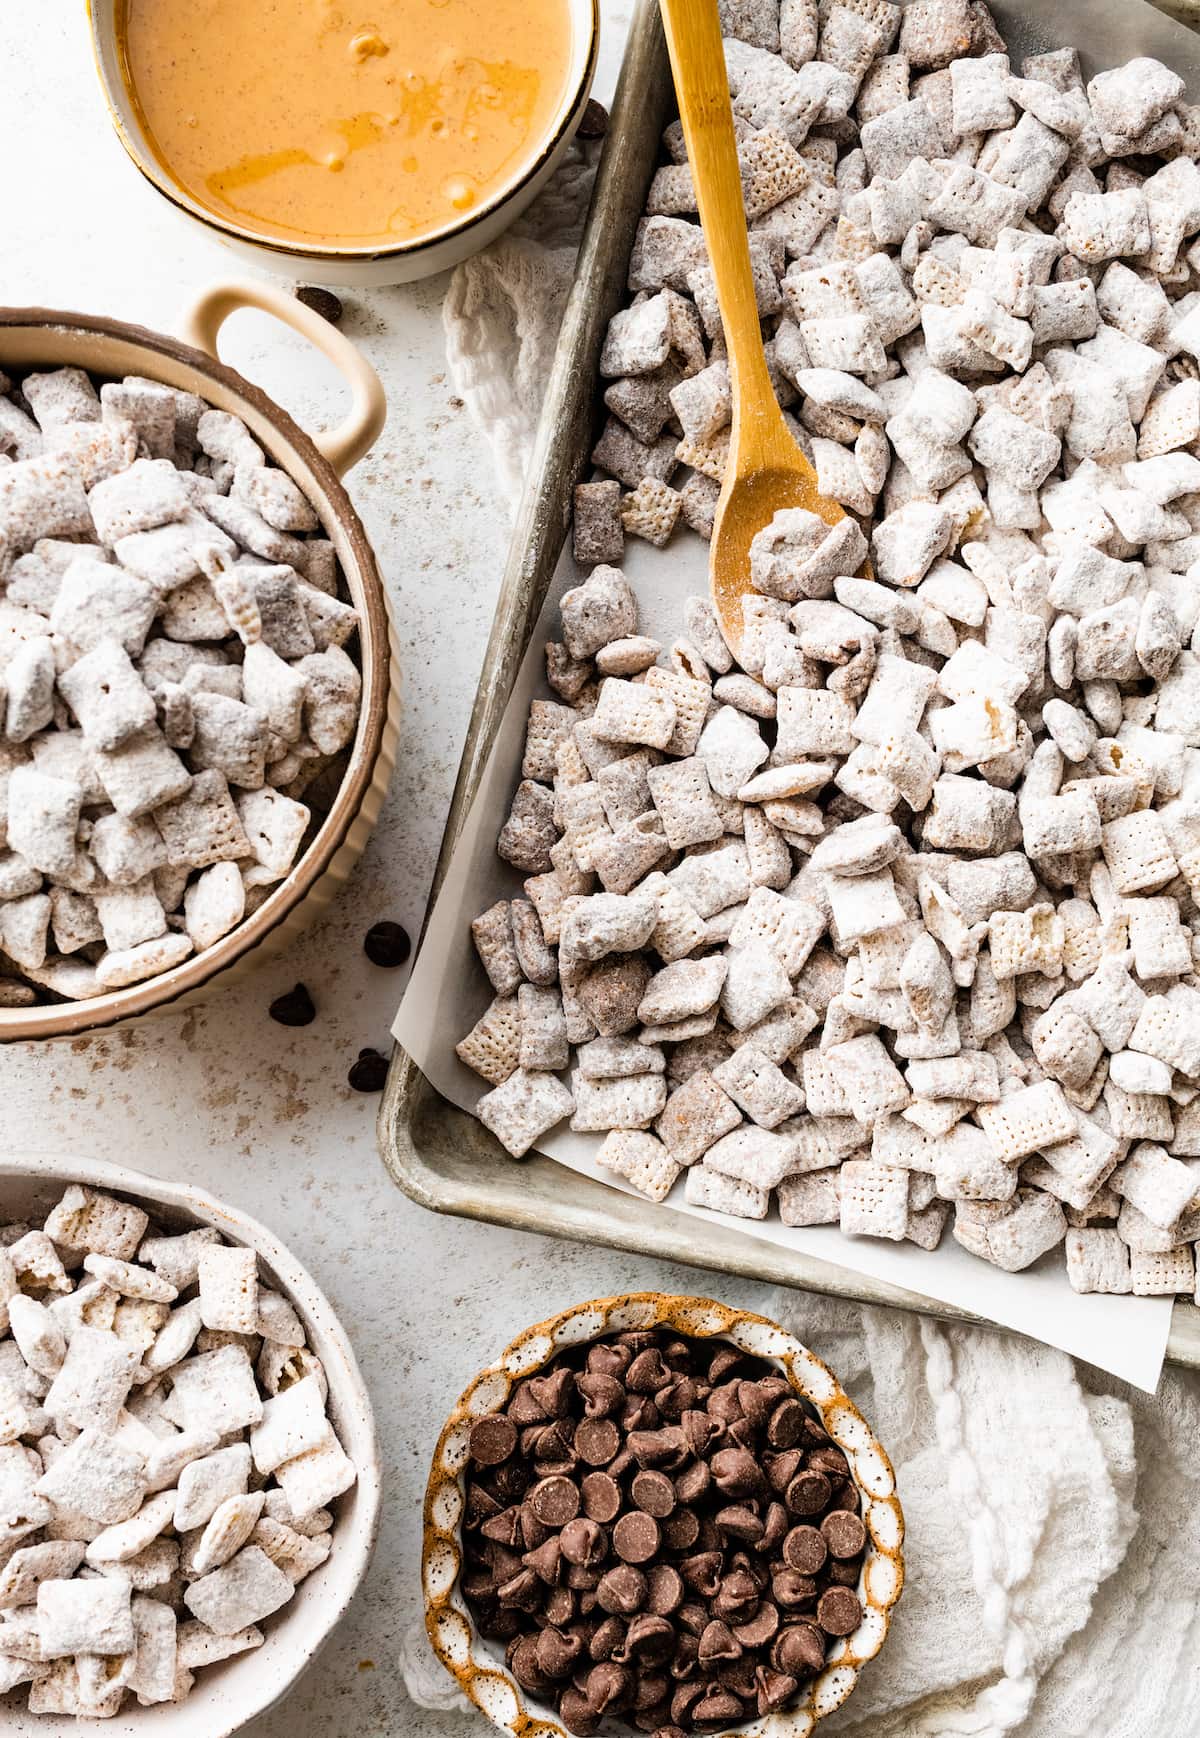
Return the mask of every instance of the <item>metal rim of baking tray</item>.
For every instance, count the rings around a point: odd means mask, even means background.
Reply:
[[[569,524],[572,490],[590,451],[596,405],[595,382],[602,334],[623,290],[629,253],[671,102],[670,78],[656,0],[638,0],[571,291],[530,466],[530,482],[518,516],[430,895],[431,910],[504,712],[509,693],[551,581]],[[408,1197],[431,1211],[622,1250],[690,1266],[1008,1332],[970,1312],[719,1225],[672,1212],[648,1211],[646,1202],[576,1174],[537,1153],[515,1163],[482,1124],[441,1097],[404,1049],[396,1045],[376,1126],[381,1155],[390,1177]],[[1191,30],[1135,0],[1120,22],[1129,53],[1155,54],[1192,64],[1200,91],[1200,46]],[[1166,1357],[1169,1363],[1200,1369],[1200,1309],[1185,1301],[1174,1308]],[[1041,46],[1052,46],[1053,24],[1043,17]]]

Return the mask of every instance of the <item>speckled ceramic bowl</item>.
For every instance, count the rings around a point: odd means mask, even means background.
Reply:
[[[832,1439],[845,1452],[860,1493],[869,1542],[858,1590],[865,1613],[857,1631],[835,1643],[824,1668],[793,1708],[730,1728],[716,1738],[808,1738],[817,1722],[844,1704],[865,1664],[881,1650],[903,1582],[903,1518],[890,1459],[831,1371],[798,1340],[768,1319],[703,1298],[644,1293],[596,1300],[570,1309],[521,1333],[465,1390],[444,1427],[435,1450],[425,1501],[423,1571],[427,1629],[436,1654],[472,1702],[501,1730],[519,1738],[570,1738],[551,1709],[536,1703],[507,1670],[500,1649],[477,1636],[459,1585],[468,1434],[472,1420],[502,1408],[516,1384],[546,1366],[559,1351],[620,1331],[665,1327],[690,1338],[720,1338],[773,1364],[815,1408]]]
[[[380,1500],[380,1456],[370,1399],[345,1332],[325,1295],[293,1255],[260,1223],[197,1187],[154,1179],[122,1167],[70,1156],[0,1157],[0,1221],[44,1217],[70,1183],[79,1183],[136,1202],[172,1232],[209,1225],[230,1242],[255,1249],[262,1276],[293,1303],[304,1325],[309,1344],[324,1366],[329,1386],[328,1409],[339,1438],[359,1473],[355,1485],[332,1505],[335,1515],[332,1551],[327,1561],[300,1584],[293,1599],[264,1625],[263,1647],[197,1672],[194,1689],[182,1703],[147,1707],[127,1706],[120,1715],[95,1727],[109,1738],[229,1738],[275,1705],[308,1669],[344,1615],[369,1566],[378,1527]],[[0,1730],[9,1738],[76,1738],[92,1724],[69,1716],[29,1715],[22,1689],[0,1699]]]

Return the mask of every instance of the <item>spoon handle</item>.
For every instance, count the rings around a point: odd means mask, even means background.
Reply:
[[[779,414],[766,364],[755,292],[717,0],[660,0],[664,27],[699,212],[713,272],[729,357],[734,406],[733,443],[736,450],[756,427],[765,437],[767,424],[777,421]]]

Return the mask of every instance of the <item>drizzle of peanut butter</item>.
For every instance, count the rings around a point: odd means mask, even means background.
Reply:
[[[547,140],[565,95],[573,40],[567,0],[122,0],[121,37],[126,79],[148,138],[162,166],[183,190],[213,214],[268,239],[352,247],[382,247],[419,238],[452,224],[522,175]]]

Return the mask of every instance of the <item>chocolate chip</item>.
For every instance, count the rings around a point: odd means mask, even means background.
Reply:
[[[566,1523],[558,1537],[563,1555],[569,1563],[592,1569],[604,1561],[607,1554],[607,1541],[603,1528],[593,1520],[580,1516]]]
[[[745,1505],[732,1505],[719,1511],[714,1518],[717,1529],[724,1536],[742,1543],[754,1544],[764,1536],[764,1525],[763,1520]]]
[[[608,110],[595,99],[589,98],[577,128],[578,135],[586,140],[603,137],[607,131],[609,123]]]
[[[388,1073],[388,1059],[371,1048],[364,1048],[348,1072],[348,1083],[353,1090],[363,1093],[375,1093],[383,1090]]]
[[[650,1347],[636,1355],[626,1372],[625,1384],[630,1393],[652,1395],[670,1381],[670,1374],[657,1347]]]
[[[685,1559],[677,1566],[685,1583],[696,1592],[708,1598],[713,1598],[719,1589],[721,1577],[722,1560],[720,1551],[699,1553]]]
[[[604,1524],[612,1522],[620,1511],[621,1501],[620,1487],[609,1474],[596,1472],[587,1474],[581,1480],[581,1490],[584,1514],[591,1520]]]
[[[625,1562],[640,1565],[650,1562],[658,1553],[660,1544],[660,1531],[657,1521],[649,1514],[641,1510],[634,1510],[622,1516],[617,1522],[613,1531],[613,1550]]]
[[[782,1709],[795,1693],[798,1687],[798,1678],[760,1667],[758,1671],[756,1704],[758,1713],[763,1716]]]
[[[734,1636],[745,1649],[759,1649],[772,1639],[779,1627],[780,1619],[778,1609],[770,1602],[762,1602],[754,1616],[742,1624],[734,1626]]]
[[[624,1667],[610,1660],[595,1665],[588,1674],[584,1692],[590,1709],[601,1714],[628,1699],[633,1687],[632,1674]]]
[[[632,1616],[644,1608],[649,1594],[645,1576],[630,1564],[623,1563],[603,1575],[597,1590],[597,1600],[602,1609],[614,1615]]]
[[[576,1738],[592,1738],[599,1729],[602,1717],[597,1713],[593,1712],[585,1696],[575,1686],[570,1686],[563,1691],[559,1704],[559,1715],[565,1727]]]
[[[570,1676],[583,1652],[582,1643],[577,1636],[567,1635],[553,1625],[547,1625],[537,1638],[536,1649],[537,1666],[547,1679],[558,1680]]]
[[[821,1596],[817,1606],[817,1619],[821,1629],[830,1635],[837,1637],[849,1635],[857,1628],[862,1616],[861,1604],[856,1594],[849,1588],[833,1585]]]
[[[684,1586],[678,1571],[670,1564],[657,1564],[646,1572],[648,1593],[647,1598],[648,1611],[657,1616],[670,1616],[678,1610],[684,1600]]]
[[[638,1508],[660,1520],[671,1514],[677,1503],[676,1490],[669,1477],[659,1471],[643,1470],[634,1477],[631,1487],[631,1495]]]
[[[561,1528],[577,1516],[580,1506],[580,1490],[569,1478],[559,1476],[542,1479],[534,1488],[530,1494],[528,1502],[538,1520],[547,1526]]]
[[[730,1691],[743,1700],[754,1699],[756,1692],[756,1661],[744,1655],[736,1659],[717,1662],[716,1677],[721,1687]]]
[[[828,1553],[825,1539],[816,1527],[801,1525],[792,1529],[783,1541],[782,1553],[785,1563],[800,1574],[810,1576],[816,1575],[824,1565]]]
[[[829,1503],[831,1495],[830,1482],[823,1472],[808,1470],[798,1474],[787,1487],[785,1500],[788,1510],[794,1515],[804,1517],[823,1514]]]
[[[629,1710],[635,1725],[643,1731],[660,1724],[669,1718],[670,1706],[669,1699],[670,1681],[664,1672],[644,1668],[636,1679],[633,1698]]]
[[[316,1009],[305,985],[298,983],[288,992],[278,997],[270,1003],[268,1011],[270,1018],[280,1024],[289,1027],[302,1027],[312,1023],[316,1017]]]
[[[680,1472],[675,1481],[675,1490],[678,1501],[685,1504],[691,1504],[701,1499],[708,1491],[713,1480],[709,1466],[704,1461],[696,1461],[693,1465]]]
[[[626,1655],[648,1666],[662,1665],[673,1656],[676,1638],[674,1627],[664,1616],[647,1612],[634,1618],[630,1625],[625,1638]]]
[[[522,1497],[529,1484],[529,1476],[527,1468],[514,1459],[495,1469],[491,1476],[495,1494],[505,1505]]]
[[[706,1686],[702,1681],[682,1682],[673,1694],[671,1704],[671,1716],[674,1721],[687,1721],[691,1726],[691,1711],[706,1694]]]
[[[729,1374],[744,1363],[744,1354],[732,1346],[722,1345],[717,1348],[708,1369],[708,1379],[710,1383],[715,1384],[727,1378]]]
[[[807,1467],[838,1477],[844,1477],[849,1473],[848,1464],[844,1455],[841,1451],[831,1446],[815,1448],[807,1457]]]
[[[616,1616],[604,1616],[595,1625],[587,1642],[587,1652],[593,1662],[609,1658],[612,1654],[623,1642],[626,1626],[622,1619]]]
[[[742,1703],[737,1696],[725,1689],[713,1689],[692,1710],[692,1718],[696,1725],[720,1727],[739,1720],[743,1711]]]
[[[526,1502],[518,1509],[521,1539],[527,1552],[535,1550],[551,1535],[552,1530],[537,1518],[536,1514]]]
[[[515,1547],[521,1539],[522,1529],[522,1514],[519,1506],[514,1505],[491,1516],[481,1525],[480,1532],[482,1537],[491,1541],[499,1543],[511,1548]]]
[[[831,1486],[831,1494],[830,1507],[860,1513],[862,1505],[860,1493],[851,1479],[835,1479],[830,1480]]]
[[[703,1456],[715,1441],[719,1440],[724,1430],[719,1421],[711,1417],[706,1411],[691,1410],[684,1413],[680,1421],[680,1425],[690,1452],[696,1456]],[[707,1465],[705,1465],[706,1482],[709,1475]]]
[[[547,1586],[554,1586],[558,1583],[561,1572],[561,1546],[558,1537],[552,1536],[542,1544],[525,1555],[524,1561],[527,1567],[532,1569]]]
[[[659,1331],[652,1329],[631,1329],[623,1331],[616,1335],[615,1343],[630,1350],[632,1356],[642,1351],[659,1344],[660,1338]]]
[[[532,1635],[524,1635],[517,1640],[511,1649],[508,1661],[509,1668],[520,1685],[534,1693],[544,1693],[551,1688],[550,1681],[538,1662],[538,1638]]]
[[[861,1557],[849,1560],[841,1561],[832,1558],[826,1567],[826,1578],[830,1584],[845,1586],[856,1588],[861,1574]]]
[[[615,1377],[599,1372],[587,1372],[576,1377],[576,1388],[585,1398],[585,1417],[592,1418],[609,1416],[623,1409],[626,1397],[624,1387]]]
[[[731,1623],[743,1622],[754,1612],[759,1603],[759,1590],[755,1579],[744,1569],[738,1569],[723,1578],[713,1603],[713,1612],[715,1616]]]
[[[575,1428],[573,1420],[563,1417],[543,1426],[535,1441],[534,1452],[538,1462],[572,1460],[574,1455],[573,1441]]]
[[[589,1349],[586,1362],[586,1369],[589,1374],[602,1374],[618,1379],[622,1377],[632,1359],[632,1353],[628,1346],[613,1342],[596,1344]]]
[[[509,1419],[501,1415],[489,1415],[474,1420],[470,1428],[468,1443],[470,1456],[480,1466],[497,1466],[506,1461],[513,1455],[517,1446],[517,1431]]]
[[[529,1392],[548,1418],[562,1420],[568,1417],[575,1388],[575,1376],[571,1370],[564,1367],[543,1376],[531,1378],[527,1384]]]
[[[500,1506],[492,1495],[484,1489],[481,1483],[473,1483],[468,1487],[466,1504],[465,1525],[468,1529],[479,1527],[488,1519],[492,1518],[500,1513]]]
[[[770,1488],[782,1497],[793,1478],[803,1469],[803,1452],[796,1447],[773,1455],[764,1456],[764,1468]]]
[[[757,1496],[764,1488],[764,1475],[754,1455],[746,1448],[735,1447],[719,1450],[712,1455],[710,1464],[712,1476],[718,1487],[726,1495],[736,1497]]]
[[[730,1382],[714,1388],[707,1401],[706,1408],[712,1417],[726,1423],[731,1423],[741,1419],[743,1415],[738,1394],[738,1382]]]
[[[781,1401],[771,1415],[766,1432],[767,1440],[771,1447],[784,1450],[793,1448],[802,1437],[805,1417],[804,1407],[797,1399],[789,1398]]]
[[[297,300],[317,313],[331,324],[337,326],[343,318],[344,309],[341,299],[326,287],[303,285],[296,288],[294,293]]]
[[[371,963],[382,968],[398,968],[406,962],[411,952],[411,940],[405,929],[397,923],[390,921],[382,921],[372,926],[367,932],[363,944],[363,949]]]
[[[813,1602],[817,1595],[817,1585],[814,1579],[787,1568],[782,1568],[773,1575],[771,1586],[772,1595],[777,1604],[786,1608],[795,1608]]]
[[[764,1529],[762,1537],[754,1547],[756,1552],[761,1555],[773,1554],[785,1536],[789,1526],[789,1518],[783,1504],[773,1501],[769,1506],[764,1521]]]
[[[628,1438],[628,1447],[640,1466],[654,1466],[674,1470],[681,1466],[688,1453],[688,1445],[680,1427],[670,1426],[656,1431],[633,1431]]]
[[[538,1576],[530,1569],[524,1567],[520,1573],[498,1588],[498,1597],[501,1604],[531,1611],[537,1609],[541,1605],[542,1594]]]
[[[564,1581],[569,1588],[580,1593],[580,1609],[583,1614],[594,1607],[594,1600],[590,1604],[585,1596],[594,1592],[601,1578],[602,1568],[569,1563],[564,1573]]]
[[[547,1422],[548,1415],[538,1403],[533,1392],[533,1385],[529,1380],[520,1384],[515,1391],[507,1409],[507,1415],[512,1422],[522,1428],[533,1426]]]
[[[628,1394],[619,1416],[621,1427],[626,1432],[651,1433],[656,1431],[661,1422],[661,1416],[656,1405],[652,1399],[645,1395]]]
[[[697,1639],[709,1620],[709,1610],[704,1604],[696,1600],[689,1600],[678,1610],[677,1619],[679,1626]]]
[[[678,1508],[662,1520],[662,1536],[666,1548],[676,1552],[689,1550],[697,1542],[700,1531],[699,1517],[689,1508]]]
[[[771,1652],[771,1660],[776,1669],[798,1677],[805,1677],[821,1669],[825,1656],[825,1638],[813,1624],[790,1625],[781,1632]]]
[[[699,1659],[702,1665],[717,1660],[737,1659],[741,1655],[742,1649],[729,1628],[724,1622],[714,1619],[707,1624],[699,1640]]]
[[[584,1418],[575,1430],[574,1447],[581,1460],[594,1467],[601,1467],[614,1460],[620,1445],[620,1436],[617,1426],[610,1418]]]
[[[780,1398],[790,1392],[790,1386],[784,1381],[781,1389],[774,1380],[769,1378],[757,1382],[741,1381],[738,1385],[738,1399],[744,1416],[757,1431],[765,1429]]]
[[[828,1548],[830,1555],[838,1559],[850,1559],[859,1556],[866,1546],[866,1530],[860,1517],[845,1510],[833,1510],[828,1513],[821,1522],[820,1530]]]
[[[576,1613],[576,1600],[574,1592],[569,1588],[561,1586],[552,1590],[547,1597],[543,1613],[549,1623],[561,1629],[570,1624]]]

